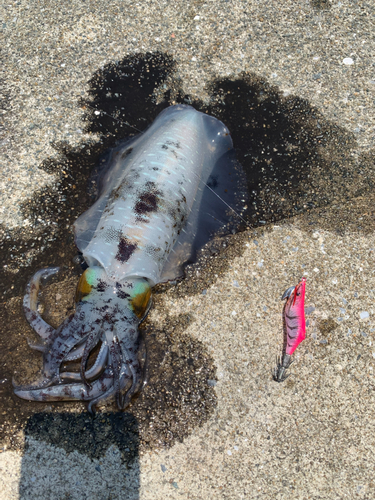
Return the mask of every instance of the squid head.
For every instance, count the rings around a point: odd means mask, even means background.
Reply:
[[[41,401],[54,400],[90,400],[89,411],[97,404],[116,398],[118,406],[123,409],[140,386],[142,371],[139,360],[139,337],[138,326],[148,313],[152,303],[151,285],[147,279],[138,277],[130,277],[120,282],[109,279],[104,269],[100,267],[90,267],[83,273],[78,284],[76,294],[76,311],[64,321],[58,329],[51,332],[51,327],[45,323],[48,337],[44,339],[43,378],[32,385],[15,387],[15,394],[24,399]],[[81,359],[80,372],[65,372],[61,370],[62,363]],[[100,342],[101,346],[93,366],[86,371],[87,362],[91,352]],[[34,299],[34,316],[38,315]],[[34,318],[40,326],[41,317]],[[44,338],[40,327],[38,333]],[[35,283],[32,291],[35,296]],[[39,271],[38,279],[42,278]]]

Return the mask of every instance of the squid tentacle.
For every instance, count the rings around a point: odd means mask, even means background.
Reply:
[[[137,384],[139,379],[135,369],[134,368],[131,363],[124,363],[124,369],[120,379],[120,390],[117,394],[117,404],[120,409],[125,409],[130,402],[131,398],[132,398],[136,391]],[[130,378],[132,381],[130,388],[125,391],[128,386],[128,382]],[[129,370],[131,375],[129,377]]]
[[[93,365],[89,370],[85,371],[85,379],[89,380],[93,379],[99,376],[106,367],[107,362],[108,358],[108,348],[107,341],[104,339],[96,359]],[[64,371],[60,373],[60,378],[64,381],[74,381],[81,382],[82,380],[80,372],[72,372]]]
[[[92,400],[93,398],[97,398],[112,387],[113,383],[113,373],[109,365],[100,378],[93,382],[91,390],[84,383],[72,384],[60,384],[38,389],[28,390],[15,388],[15,394],[20,398],[33,401],[51,401],[74,400]]]
[[[48,349],[48,345],[46,344],[38,344],[36,343],[32,340],[28,338],[27,341],[28,346],[32,349],[43,353]]]
[[[88,360],[91,350],[97,345],[100,339],[101,333],[99,329],[94,329],[90,334],[85,344],[84,350],[81,359],[80,374],[82,380],[89,388],[91,385],[87,378],[85,373],[87,360]]]
[[[106,332],[107,338],[112,335],[112,341],[109,347],[108,354],[113,372],[113,384],[110,388],[95,399],[90,401],[88,409],[89,413],[95,413],[95,407],[97,404],[104,403],[115,398],[119,408],[124,409],[129,403],[136,390],[139,379],[139,369],[129,351],[126,347],[123,340],[119,340],[116,334],[115,327]],[[132,380],[131,387],[128,388],[130,379]]]
[[[42,389],[42,388],[46,388],[56,383],[58,383],[58,380],[54,378],[47,378],[42,376],[40,379],[31,384],[25,385],[19,385],[13,376],[12,380],[12,384],[16,395],[18,395],[18,393],[32,391]]]
[[[67,362],[75,361],[81,358],[85,349],[85,345],[84,343],[79,345],[79,346],[74,348],[64,357],[64,361]],[[44,353],[48,350],[49,347],[47,343],[45,344],[36,344],[33,340],[28,338],[27,341],[29,347],[34,350]]]
[[[99,330],[102,326],[94,322],[87,325],[83,322],[85,315],[82,307],[80,311],[77,307],[76,313],[65,320],[56,332],[57,333],[53,342],[48,351],[45,353],[43,367],[46,378],[50,378],[59,379],[59,373],[61,365],[65,358],[76,346],[86,342],[91,333],[95,330]]]
[[[26,288],[26,291],[23,302],[23,307],[26,318],[30,325],[46,344],[51,340],[56,330],[43,319],[38,311],[38,297],[40,288],[41,280],[49,277],[55,274],[59,271],[59,267],[54,267],[50,268],[46,268],[38,271],[33,275]],[[29,344],[31,347],[39,350],[39,346],[35,345],[35,347]],[[40,347],[44,347],[43,343]]]
[[[66,355],[74,348],[76,344],[84,342],[90,334],[93,328],[99,329],[100,325],[94,323],[89,332],[85,331],[87,328],[77,315],[72,315],[65,320],[56,332],[54,340],[48,351],[44,352],[43,369],[43,377],[33,384],[22,386],[18,386],[13,380],[13,385],[18,393],[29,391],[41,390],[52,385],[61,383],[60,372],[61,363],[63,362]]]
[[[133,365],[134,361],[128,350],[125,346],[123,341],[119,340],[115,334],[109,349],[109,354],[113,371],[113,386],[104,393],[100,395],[97,399],[90,401],[88,412],[95,413],[95,406],[100,403],[104,403],[115,398],[119,408],[124,409],[129,403],[136,390],[139,379],[139,369],[137,373],[137,366]],[[132,380],[131,387],[128,388],[130,379]]]
[[[140,380],[138,361],[134,367],[133,360],[131,356],[129,351],[125,345],[123,339],[120,343],[123,356],[125,358],[125,362],[123,364],[123,368],[124,368],[120,377],[120,388],[122,388],[117,395],[117,403],[120,409],[124,409],[129,403],[134,394],[136,393],[138,384]],[[127,385],[126,381],[129,380],[129,371],[132,381],[131,387],[125,392],[124,389],[126,389]]]
[[[91,400],[88,407],[88,411],[92,414],[96,413],[95,412],[95,406],[100,403],[104,403],[114,399],[117,394],[119,390],[119,375],[121,367],[121,352],[117,337],[114,335],[112,342],[109,347],[109,357],[110,361],[109,363],[112,368],[113,376],[113,383],[111,387],[94,399]]]

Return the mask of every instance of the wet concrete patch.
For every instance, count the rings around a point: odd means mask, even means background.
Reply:
[[[191,434],[194,428],[202,426],[212,415],[218,402],[214,389],[213,383],[216,379],[216,368],[204,345],[198,340],[186,335],[184,331],[193,318],[186,315],[166,319],[162,330],[151,325],[146,327],[144,331],[147,354],[146,372],[145,379],[146,383],[137,399],[132,406],[130,411],[135,415],[139,423],[142,449],[169,446]]]
[[[326,337],[327,336],[336,329],[338,325],[337,324],[333,319],[334,318],[330,318],[322,320],[319,323],[319,329],[322,335]]]
[[[328,206],[337,197],[353,195],[357,181],[362,178],[356,172],[351,153],[356,144],[353,136],[342,128],[330,122],[306,100],[292,95],[285,96],[279,89],[257,75],[244,72],[239,80],[217,80],[210,85],[209,91],[214,101],[208,108],[208,112],[221,119],[228,127],[232,135],[237,157],[245,171],[250,195],[249,222],[256,226],[285,219],[292,216],[310,211],[322,206]]]
[[[314,229],[314,226],[330,231],[342,236],[346,233],[358,233],[371,234],[374,228],[375,212],[374,208],[375,204],[375,191],[374,187],[375,171],[375,155],[373,149],[359,155],[357,160],[351,160],[350,177],[344,179],[347,184],[346,188],[334,196],[328,206],[324,206],[318,207],[313,210],[307,211],[300,215],[299,220],[300,226],[309,231]]]
[[[318,10],[322,10],[325,11],[330,9],[331,7],[331,1],[329,0],[310,0],[310,3],[312,7]]]

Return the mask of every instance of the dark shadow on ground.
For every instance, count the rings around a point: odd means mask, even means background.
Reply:
[[[94,498],[124,498],[135,500],[139,498],[140,479],[139,452],[139,433],[137,420],[132,414],[123,412],[99,414],[93,418],[87,413],[54,412],[48,411],[36,413],[28,420],[24,431],[26,444],[22,464],[19,491],[22,498],[30,500],[41,498],[59,499]],[[48,445],[54,445],[58,450],[54,448]]]
[[[68,412],[57,412],[44,411],[35,414],[29,419],[25,428],[25,439],[33,438],[63,449],[69,454],[75,451],[92,459],[101,459],[112,445],[116,446],[120,451],[122,462],[129,466],[139,457],[139,432],[137,420],[131,413],[121,412],[96,414],[93,418],[89,413],[76,414]],[[27,452],[28,445],[24,448]]]

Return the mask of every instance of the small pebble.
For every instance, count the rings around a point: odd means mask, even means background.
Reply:
[[[349,57],[345,58],[344,58],[342,62],[344,63],[342,64],[349,65],[353,65],[354,63],[353,59]]]

